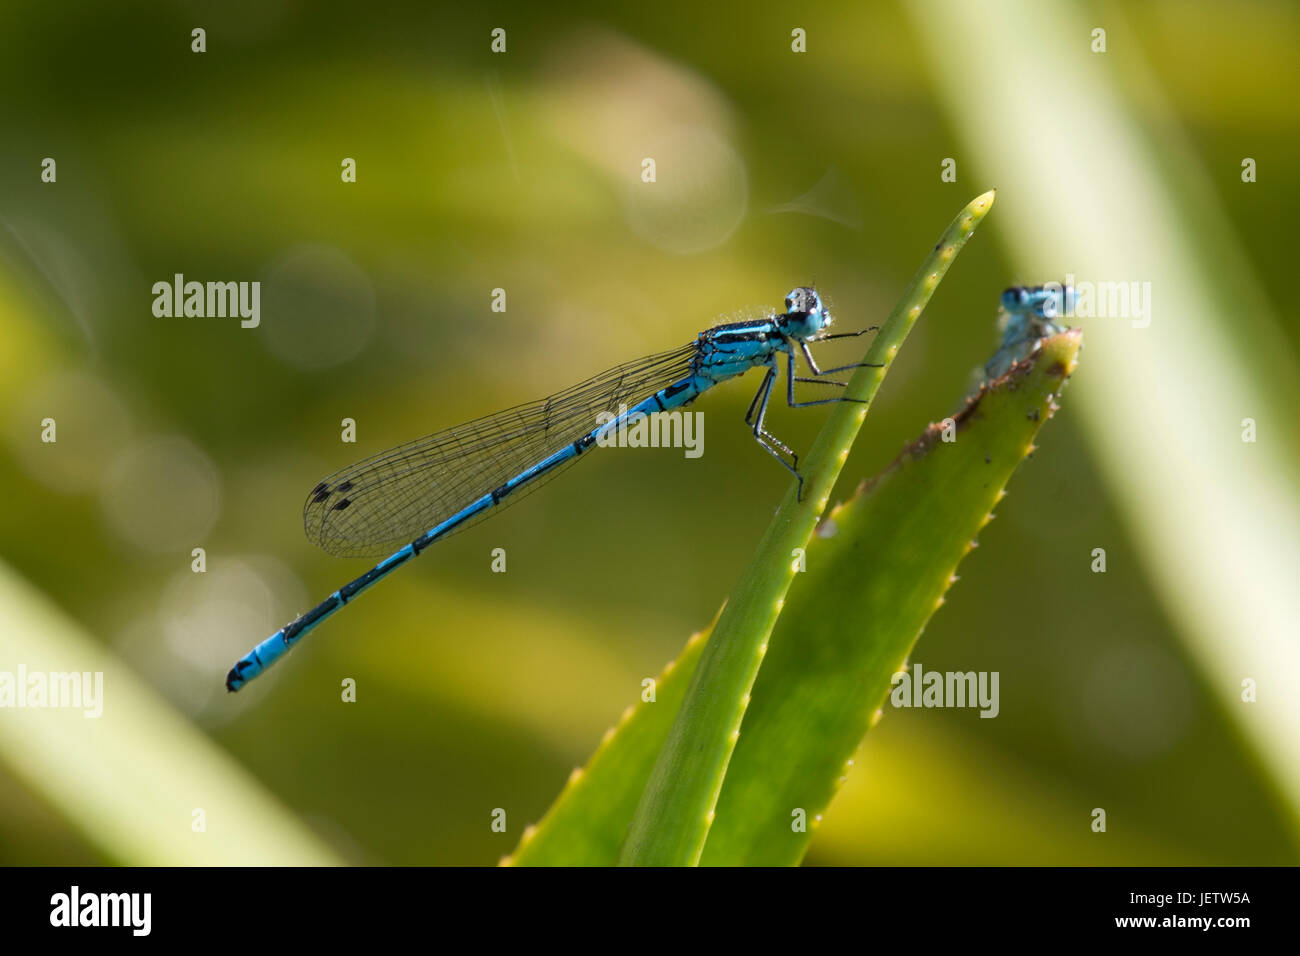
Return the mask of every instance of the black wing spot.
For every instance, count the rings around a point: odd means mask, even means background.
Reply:
[[[345,510],[351,503],[350,499],[345,498],[335,504],[331,510],[340,511]]]
[[[354,486],[352,481],[348,480],[337,486],[334,490],[344,493],[351,490]]]
[[[330,495],[330,491],[327,486],[321,484],[314,492],[313,503],[320,503],[325,501]]]

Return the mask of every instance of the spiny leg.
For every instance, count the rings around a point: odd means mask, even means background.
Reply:
[[[776,366],[771,364],[750,406],[745,419],[747,425],[751,425],[754,438],[795,477],[798,483],[797,500],[802,500],[803,477],[797,469],[798,457],[795,453],[764,429],[764,420],[776,374]],[[787,463],[778,450],[779,449],[791,457],[793,463]],[[757,410],[756,420],[754,416],[756,406]]]
[[[752,424],[752,417],[760,398],[764,393],[765,388],[771,388],[768,379],[772,373],[770,367],[767,375],[766,375],[748,408],[745,417],[745,423],[748,425]]]
[[[800,341],[800,347],[807,362],[814,375],[821,376],[861,367],[883,367],[883,363],[857,363],[823,370],[817,365],[807,342]],[[793,369],[793,352],[790,352],[791,365]]]
[[[796,402],[794,396],[794,381],[824,381],[819,379],[812,380],[800,379],[795,376],[795,361],[793,351],[787,353],[788,361],[787,390],[787,402],[790,407],[795,408],[808,407],[845,401],[867,403],[862,399],[856,399],[845,396],[838,396],[833,398],[802,402]],[[845,385],[845,383],[825,381],[825,384]],[[832,371],[837,371],[841,369],[833,369],[820,374],[826,374]]]
[[[835,380],[821,378],[795,377],[794,381],[814,384],[843,387],[846,387],[848,383]]]
[[[746,425],[752,425],[753,435],[771,451],[773,446],[788,454],[796,465],[798,456],[782,442],[766,431],[764,423],[771,392],[777,374],[775,367],[769,367],[765,377],[746,417]],[[756,422],[753,415],[754,405],[758,406]]]
[[[872,326],[855,332],[839,333],[833,333],[816,336],[814,341],[824,341],[834,339],[857,337],[870,332],[879,330],[879,326]]]

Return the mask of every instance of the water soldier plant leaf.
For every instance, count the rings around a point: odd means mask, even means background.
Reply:
[[[692,865],[699,860],[752,687],[794,573],[790,558],[796,549],[806,547],[870,405],[897,353],[948,268],[993,205],[993,190],[974,199],[948,226],[877,335],[843,393],[850,400],[835,406],[803,464],[802,498],[792,486],[718,620],[635,813],[619,862],[631,865]]]
[[[892,675],[901,670],[930,617],[942,604],[963,557],[969,553],[1016,467],[1034,448],[1035,434],[1056,409],[1056,398],[1075,365],[1082,333],[1073,330],[1045,340],[1033,356],[978,392],[955,417],[930,426],[885,472],[862,484],[851,499],[833,510],[806,553],[808,572],[797,580],[755,686],[700,863],[704,864],[789,865],[801,861],[818,821],[850,769],[852,756],[889,695]]]
[[[794,572],[789,555],[806,546],[844,459],[892,358],[947,269],[993,203],[993,192],[975,198],[952,222],[923,264],[866,355],[866,362],[881,366],[859,368],[845,393],[863,403],[837,405],[804,464],[806,493],[801,501],[791,489],[735,594],[715,627],[699,668],[692,666],[689,692],[671,675],[665,675],[651,717],[644,710],[626,719],[622,731],[599,749],[585,774],[577,774],[540,831],[530,831],[524,838],[532,856],[547,840],[543,831],[570,829],[556,822],[572,811],[574,826],[587,832],[559,836],[561,857],[542,862],[598,862],[587,851],[599,855],[621,845],[625,863],[695,863],[699,859],[753,682]],[[657,750],[659,761],[643,793],[640,772],[644,756]],[[596,792],[589,781],[599,766],[601,774],[624,785]],[[641,798],[630,837],[624,839],[629,799]],[[666,711],[677,711],[679,701],[685,701],[667,733],[667,745],[659,751]],[[677,848],[661,856],[664,832]],[[648,827],[647,820],[663,818],[663,828]],[[588,796],[577,803],[566,800],[580,791]],[[676,668],[678,674],[688,669],[684,658]],[[613,822],[602,829],[601,817]],[[515,862],[530,861],[521,854]]]
[[[1056,409],[1056,398],[1075,365],[1082,333],[1070,331],[1043,340],[1039,349],[1000,378],[983,386],[951,420],[932,426],[882,474],[860,486],[853,498],[833,510],[807,548],[806,572],[797,576],[755,685],[700,861],[703,865],[796,864],[803,858],[817,822],[846,775],[851,758],[888,694],[893,674],[901,669],[930,616],[940,607],[960,559],[968,553],[1018,464],[1034,449],[1034,435]],[[529,829],[509,863],[517,865],[607,865],[616,861],[641,791],[710,636],[697,633],[657,681],[655,701],[628,709],[583,770],[577,771],[539,826]],[[802,829],[792,826],[797,816],[808,822]]]

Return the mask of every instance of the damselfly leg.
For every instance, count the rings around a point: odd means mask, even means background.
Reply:
[[[777,373],[774,361],[767,371],[746,413],[745,421],[752,429],[755,439],[795,477],[798,483],[797,500],[802,500],[803,477],[798,468],[798,455],[764,428],[765,417]],[[847,383],[824,377],[831,374],[863,367],[884,367],[879,363],[854,363],[838,367],[823,369],[818,366],[806,341],[798,344],[815,378],[796,376],[796,362],[793,350],[787,351],[787,404],[792,408],[802,408],[845,401],[865,403],[865,401],[844,396],[801,402],[794,400],[794,382],[803,382],[842,387],[846,387]],[[824,336],[824,338],[836,338],[855,337],[876,329],[872,327],[858,332]],[[791,461],[786,461],[781,452],[789,456]]]
[[[764,421],[771,393],[777,373],[775,364],[769,365],[760,386],[754,397],[746,414],[745,422],[752,427],[752,433],[760,445],[766,450],[794,476],[798,483],[798,496],[801,501],[803,478],[797,469],[798,457],[792,450],[764,429]],[[781,451],[790,456],[791,461],[787,462],[782,456]]]

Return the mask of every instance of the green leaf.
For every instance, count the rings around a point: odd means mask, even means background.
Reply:
[[[993,190],[974,199],[953,221],[928,256],[869,348],[864,361],[882,366],[859,368],[844,392],[852,400],[836,405],[800,469],[804,476],[803,500],[797,500],[793,484],[714,628],[639,804],[619,860],[626,865],[692,865],[699,860],[754,682],[793,575],[791,552],[806,546],[869,407],[899,348],[956,256],[993,205]]]
[[[803,858],[817,821],[848,772],[848,764],[889,693],[892,675],[901,669],[930,616],[941,604],[961,560],[970,550],[1015,468],[1033,449],[1034,435],[1055,409],[1055,398],[1074,366],[1082,334],[1073,330],[1043,341],[1040,351],[971,399],[947,424],[933,425],[882,474],[861,486],[854,498],[834,509],[806,555],[807,572],[794,586],[753,693],[701,861],[705,864],[789,865]],[[791,826],[800,811],[808,825],[801,831]]]
[[[953,421],[957,441],[942,442],[942,425],[934,425],[883,474],[860,487],[854,498],[831,511],[830,521],[806,548],[806,572],[797,578],[754,690],[701,861],[705,864],[794,863],[803,857],[810,834],[792,831],[792,810],[802,808],[813,825],[846,774],[846,764],[874,718],[889,685],[949,585],[958,562],[967,552],[1018,463],[1031,451],[1034,434],[1055,409],[1055,397],[1074,367],[1081,333],[1071,331],[1044,341],[1039,351],[986,388]],[[614,862],[654,759],[709,638],[697,633],[656,683],[656,701],[629,708],[618,727],[610,731],[585,770],[576,773],[541,823],[527,831],[510,863],[517,865],[607,865]]]
[[[613,866],[616,862],[628,828],[656,757],[664,743],[710,632],[693,634],[678,658],[655,680],[655,701],[639,703],[625,711],[618,725],[608,731],[585,768],[576,770],[541,822],[525,831],[515,854],[502,860],[503,865],[534,866]]]
[[[976,198],[954,220],[937,243],[869,349],[865,361],[884,363],[882,368],[860,368],[845,393],[864,402],[838,405],[804,463],[806,496],[800,503],[791,488],[737,592],[738,613],[724,613],[720,623],[735,632],[730,659],[722,662],[724,675],[734,683],[738,672],[742,692],[729,698],[733,728],[742,716],[748,691],[793,572],[790,559],[792,549],[806,545],[868,407],[894,355],[943,275],[993,203],[993,191]],[[627,826],[644,788],[649,766],[667,736],[703,646],[698,634],[678,661],[658,682],[656,703],[630,711],[594,755],[585,772],[576,774],[538,827],[528,829],[517,852],[505,862],[526,865],[613,862],[607,853],[623,844]],[[721,761],[710,764],[719,786],[730,751],[730,731],[721,743]],[[712,785],[710,805],[718,790]]]

